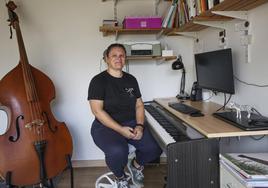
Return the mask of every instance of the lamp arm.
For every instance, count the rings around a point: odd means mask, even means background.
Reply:
[[[183,67],[182,72],[182,74],[180,88],[180,94],[183,95],[184,95],[185,91],[185,70]]]

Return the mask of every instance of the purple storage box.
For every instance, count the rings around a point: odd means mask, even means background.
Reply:
[[[123,22],[123,27],[127,29],[137,29],[146,28],[150,29],[155,28],[161,28],[162,26],[162,17],[157,16],[149,17],[138,17],[126,16]]]

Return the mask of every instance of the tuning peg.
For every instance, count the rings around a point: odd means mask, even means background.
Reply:
[[[9,1],[6,5],[9,9],[9,10],[13,11],[17,8],[16,4],[12,1]]]

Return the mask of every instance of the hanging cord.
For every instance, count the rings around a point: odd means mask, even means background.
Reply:
[[[117,0],[114,0],[114,20],[117,20]]]
[[[207,101],[211,99],[214,95],[213,92],[210,91],[210,95],[207,99],[203,99],[203,101]]]
[[[252,107],[252,110],[256,112],[258,115],[263,116],[258,110],[255,109],[257,108]]]
[[[129,69],[129,62],[130,61],[126,60],[125,65],[125,69],[128,74],[130,70]]]
[[[224,102],[223,106],[222,106],[218,109],[215,111],[218,112],[220,110],[225,108],[226,100],[226,94],[224,92]]]
[[[241,80],[236,76],[234,74],[234,78],[238,81],[246,85],[258,87],[268,87],[268,84],[260,85],[259,84],[249,83]]]
[[[225,102],[224,110],[227,104],[228,104],[232,97],[232,95],[231,93],[226,103]]]
[[[99,72],[102,72],[102,68],[103,62],[104,61],[105,64],[105,61],[103,59],[103,58],[100,59],[99,68]]]
[[[252,138],[254,140],[258,141],[264,138],[266,136],[264,135],[261,136],[257,138],[256,136],[250,136],[250,138]]]
[[[102,59],[100,59],[99,68],[99,72],[103,71],[102,70]]]
[[[155,0],[155,14],[157,17],[158,13],[158,8],[160,1],[161,0]]]
[[[252,139],[258,141],[264,138],[266,136],[264,135],[261,136],[257,138],[256,136],[250,136]],[[252,107],[252,111],[256,112],[258,115],[263,117],[263,116],[256,108]]]
[[[224,105],[215,111],[217,112],[222,109],[225,109],[226,106],[229,102],[232,96],[232,95],[231,93],[227,101],[226,100],[226,93],[224,93]]]

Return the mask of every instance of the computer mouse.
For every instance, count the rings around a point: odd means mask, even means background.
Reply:
[[[194,117],[200,117],[204,116],[204,114],[200,112],[194,112],[189,114],[191,115],[189,116]]]

